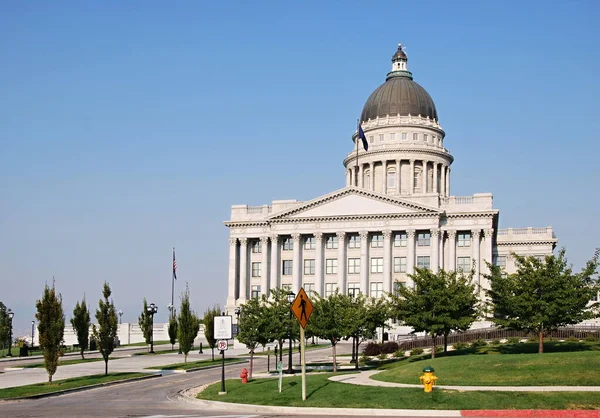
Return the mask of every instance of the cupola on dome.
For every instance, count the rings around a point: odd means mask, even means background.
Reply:
[[[398,50],[392,58],[392,71],[387,74],[386,81],[371,94],[364,105],[361,116],[361,123],[378,117],[395,116],[399,114],[402,116],[410,115],[415,116],[428,117],[432,119],[438,120],[436,108],[434,103],[431,97],[425,89],[417,83],[413,81],[412,73],[407,70],[407,57],[403,49],[401,44],[398,44]]]

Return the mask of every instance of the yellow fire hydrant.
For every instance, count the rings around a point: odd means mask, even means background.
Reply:
[[[427,392],[432,392],[435,382],[438,378],[438,377],[434,375],[434,369],[430,366],[428,366],[423,369],[423,375],[419,377],[421,382],[424,386],[424,392],[429,393]]]

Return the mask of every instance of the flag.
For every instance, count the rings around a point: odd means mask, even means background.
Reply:
[[[176,281],[177,279],[176,273],[177,265],[175,255],[175,249],[173,249],[173,276]]]
[[[368,144],[364,131],[363,132],[362,127],[359,122],[358,129],[358,136],[362,141],[363,148],[364,148],[366,152],[368,149]]]

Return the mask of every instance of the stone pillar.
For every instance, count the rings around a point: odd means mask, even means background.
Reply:
[[[292,291],[297,295],[301,287],[302,268],[301,249],[301,235],[297,233],[292,235],[293,243],[293,256],[292,287]]]
[[[447,167],[447,173],[445,181],[446,183],[446,196],[450,196],[450,167]]]
[[[446,166],[442,164],[441,171],[441,178],[440,193],[442,197],[446,197],[447,196],[445,187],[446,183]]]
[[[360,265],[360,291],[367,296],[368,294],[369,271],[368,254],[369,243],[368,240],[368,231],[360,231],[360,252],[361,258]]]
[[[414,274],[415,262],[415,230],[407,230],[407,274]],[[406,286],[413,288],[414,284],[413,280],[408,277],[407,278]]]
[[[382,192],[383,194],[387,194],[387,161],[385,160],[383,161],[382,162]]]
[[[449,251],[448,270],[451,271],[455,271],[456,269],[456,230],[448,230],[448,241]]]
[[[421,193],[427,193],[428,183],[428,175],[427,173],[428,163],[425,159],[422,162],[422,189]]]
[[[438,173],[437,175],[438,162],[433,161],[433,191],[434,193],[438,193]]]
[[[396,177],[397,185],[396,183],[397,190],[397,194],[401,196],[401,160],[396,160],[396,173],[397,179]]]
[[[361,188],[364,188],[364,166],[362,163],[359,167],[359,180],[358,180],[360,189]]]
[[[490,285],[488,279],[483,276],[490,273],[490,270],[485,262],[492,263],[492,248],[493,234],[494,230],[492,228],[488,228],[484,230],[484,236],[485,238],[482,258],[482,267],[481,271],[482,277],[481,276],[482,291],[490,290]],[[481,296],[483,299],[485,296],[485,292]]]
[[[472,259],[473,259],[475,264],[474,267],[475,273],[474,278],[474,282],[479,286],[478,289],[479,293],[481,290],[481,286],[480,273],[481,269],[480,254],[480,239],[481,229],[472,229],[471,234]]]
[[[409,193],[407,194],[412,195],[414,192],[414,159],[410,159],[409,179]]]
[[[248,267],[247,263],[248,257],[248,247],[247,249],[248,237],[240,238],[241,247],[240,245],[240,267],[239,278],[240,276],[239,294],[238,298],[239,298],[241,304],[245,303],[248,297],[247,285],[248,283]]]
[[[338,268],[337,283],[340,294],[346,294],[346,268],[347,264],[346,257],[346,232],[337,232],[336,235],[338,239]]]
[[[440,230],[440,238],[439,259],[439,269],[444,269],[446,268],[445,263],[445,256],[444,258],[445,253],[444,246],[445,246],[444,231]]]
[[[268,263],[269,258],[268,257],[268,236],[264,236],[260,238],[262,255],[261,260],[261,294],[269,296]]]
[[[439,269],[439,231],[438,227],[430,230],[431,234],[431,270],[435,273],[437,273]]]
[[[316,243],[315,264],[315,290],[320,296],[324,296],[324,280],[323,257],[323,233],[318,232],[314,234],[315,236]]]
[[[374,162],[371,162],[370,165],[370,189],[371,191],[375,191],[375,182],[374,169],[375,165]]]
[[[229,238],[229,243],[230,247],[229,252],[229,261],[228,284],[228,289],[227,306],[231,307],[235,306],[236,277],[237,257],[237,238]]]
[[[271,239],[271,263],[270,270],[271,268],[270,283],[271,288],[281,288],[281,282],[279,272],[279,266],[280,262],[279,253],[280,255],[279,237],[276,233],[270,237]]]
[[[391,243],[392,231],[388,230],[383,231],[384,240],[383,247],[384,251],[383,262],[383,292],[391,292],[392,288],[392,282],[391,265],[392,261],[391,259],[392,255],[391,253],[392,247]]]

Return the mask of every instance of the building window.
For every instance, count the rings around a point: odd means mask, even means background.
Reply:
[[[336,259],[326,259],[326,274],[337,274],[338,260]]]
[[[283,239],[283,250],[285,251],[289,251],[293,250],[293,239],[288,237]]]
[[[466,272],[470,270],[471,266],[471,261],[470,257],[457,257],[457,271],[459,271]]]
[[[418,133],[413,133],[413,139],[414,141],[418,141]]]
[[[315,248],[315,237],[307,237],[305,240],[304,245],[304,249],[307,250],[314,250]]]
[[[406,273],[407,267],[407,258],[405,257],[394,257],[394,273]]]
[[[262,244],[260,240],[256,240],[258,241],[253,241],[252,246],[252,253],[261,253],[262,251]]]
[[[401,135],[401,140],[407,140],[407,132],[402,132]]]
[[[383,235],[381,234],[374,234],[371,238],[371,248],[383,248]]]
[[[314,275],[315,273],[315,259],[305,259],[304,262],[304,275]]]
[[[428,256],[418,256],[417,259],[417,267],[420,268],[425,269],[429,269],[430,267],[430,257]]]
[[[418,192],[420,190],[419,185],[419,180],[421,172],[421,169],[417,167],[414,168],[413,184],[413,188],[415,192]]]
[[[400,287],[401,288],[407,287],[406,286],[405,282],[394,282],[394,287],[393,285],[394,290],[394,292],[393,290],[394,295],[398,295]]]
[[[360,272],[360,258],[349,258],[348,261],[348,274],[359,274]]]
[[[383,258],[381,257],[374,257],[372,258],[371,259],[371,273],[382,273],[383,271]]]
[[[259,297],[261,292],[261,288],[260,285],[252,285],[251,288],[251,298],[257,298]]]
[[[390,133],[390,139],[391,141],[395,141],[395,133]]]
[[[358,235],[350,235],[348,241],[348,248],[360,248],[360,236]]]
[[[315,286],[314,283],[304,283],[303,286],[304,289],[307,294],[310,295],[312,291],[314,291]]]
[[[337,285],[334,283],[326,283],[325,286],[325,297],[328,297],[334,294],[337,288]]]
[[[457,236],[458,241],[457,243],[458,247],[469,247],[471,243],[471,234],[469,233],[458,233]]]
[[[374,143],[374,138],[373,136],[369,136],[369,143],[372,144]]]
[[[395,170],[389,170],[387,174],[387,189],[390,190],[394,190],[396,187],[396,174]]]
[[[398,233],[394,235],[394,247],[406,247],[407,245],[407,234],[405,233]]]
[[[505,256],[496,256],[494,260],[494,264],[497,266],[504,268],[506,267],[507,257]]]
[[[429,142],[428,141],[428,135],[426,134],[424,134],[423,137],[425,143]]]
[[[417,246],[430,246],[430,242],[431,234],[429,233],[418,233],[417,236]]]
[[[285,293],[289,292],[290,290],[291,292],[292,286],[291,284],[282,284],[281,288],[284,292]]]
[[[370,286],[370,296],[373,298],[380,298],[383,294],[383,283],[371,283]]]
[[[352,283],[348,283],[348,295],[350,295],[352,297],[356,297],[360,292],[360,288],[359,283],[353,282]]]
[[[283,260],[282,263],[282,275],[292,275],[293,265],[293,261],[291,260]]]
[[[384,142],[384,136],[383,134],[379,134],[379,142],[382,142],[380,143]]]
[[[328,236],[326,240],[326,248],[329,249],[337,249],[338,247],[338,237],[336,236]]]
[[[252,262],[252,277],[260,277],[261,275],[261,263],[259,262]]]

